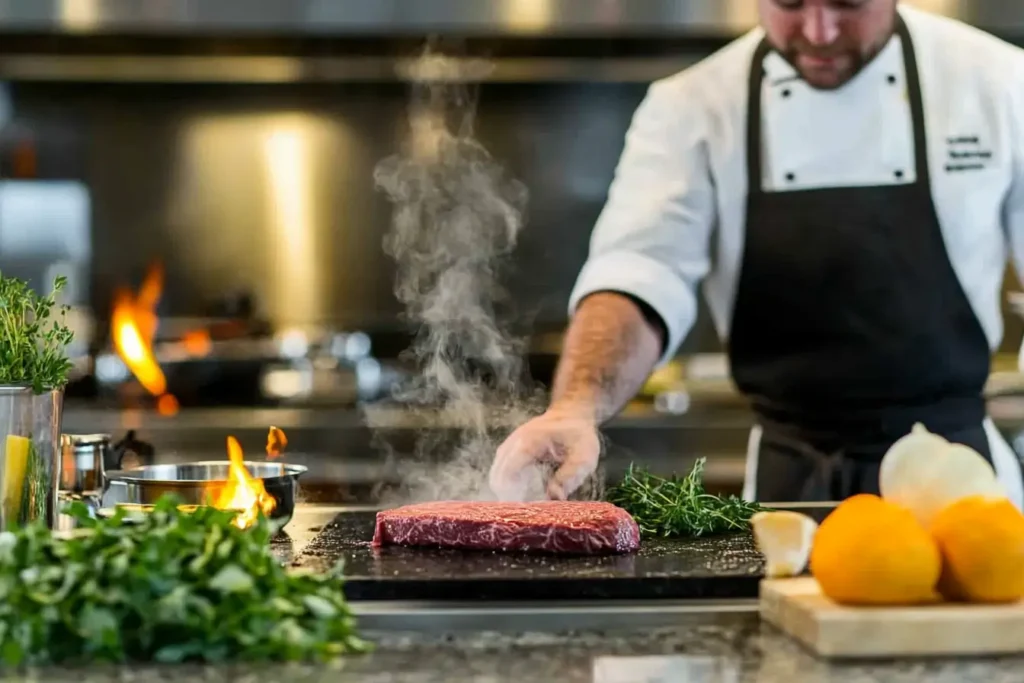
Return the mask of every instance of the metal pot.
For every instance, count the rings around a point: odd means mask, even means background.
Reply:
[[[154,503],[163,495],[169,493],[176,495],[185,504],[199,505],[208,504],[227,485],[229,465],[226,461],[206,461],[191,463],[150,465],[131,469],[105,472],[106,483],[103,498],[103,507],[112,507],[120,503],[149,505]],[[309,469],[303,465],[269,462],[244,462],[251,477],[262,479],[266,492],[276,500],[276,507],[268,516],[279,527],[284,526],[293,516],[299,487],[297,479]]]

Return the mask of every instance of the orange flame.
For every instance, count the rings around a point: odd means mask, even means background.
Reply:
[[[272,459],[281,456],[288,442],[285,432],[278,427],[271,426],[269,430],[267,439],[266,450],[268,457]]]
[[[131,293],[121,290],[116,297],[112,317],[112,338],[119,355],[144,388],[153,395],[160,396],[166,392],[166,379],[154,355],[149,340],[148,326],[136,313],[136,302]]]
[[[178,413],[179,408],[179,404],[177,400],[173,395],[165,393],[158,398],[156,406],[158,414],[165,416],[172,416]]]
[[[197,329],[186,332],[182,339],[182,344],[188,354],[194,357],[203,357],[209,354],[212,349],[212,341],[209,332],[203,329]]]
[[[247,528],[255,523],[260,512],[268,516],[276,507],[277,501],[267,493],[262,479],[252,477],[244,465],[243,451],[238,441],[230,435],[227,439],[229,463],[228,481],[217,497],[213,505],[219,509],[240,510],[234,524],[242,529]]]
[[[157,409],[160,415],[175,415],[178,410],[178,402],[173,396],[166,393],[166,378],[153,352],[153,342],[159,322],[156,309],[162,294],[164,274],[162,265],[155,261],[149,268],[137,296],[125,288],[116,292],[111,321],[111,334],[115,348],[123,361],[142,386],[152,395],[158,397]]]
[[[156,314],[156,310],[162,296],[164,280],[164,270],[161,262],[155,261],[149,267],[137,294],[135,310],[139,320],[139,325],[147,345],[152,346],[159,320]]]

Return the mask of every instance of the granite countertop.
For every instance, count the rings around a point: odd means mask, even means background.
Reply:
[[[1021,681],[1024,657],[977,660],[935,660],[858,664],[831,664],[815,658],[769,626],[760,624],[756,614],[717,616],[678,627],[638,632],[586,632],[555,634],[535,633],[411,634],[391,633],[378,636],[376,652],[350,658],[335,666],[271,666],[127,668],[123,669],[51,670],[4,680],[91,683],[204,683],[213,681],[315,683],[520,683],[524,681],[571,683],[880,683],[1006,683]]]

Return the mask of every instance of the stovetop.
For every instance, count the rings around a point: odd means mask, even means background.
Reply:
[[[342,512],[307,546],[294,564],[315,570],[325,570],[339,561],[344,562],[347,598],[354,600],[489,600],[650,599],[656,598],[691,599],[756,598],[764,564],[749,532],[694,540],[644,539],[640,552],[630,555],[579,557],[398,547],[371,548],[375,512]]]

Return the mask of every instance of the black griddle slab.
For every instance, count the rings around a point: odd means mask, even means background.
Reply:
[[[579,557],[398,547],[370,548],[375,518],[375,512],[342,512],[317,535],[294,564],[322,572],[341,560],[345,565],[346,595],[350,600],[458,600],[689,599],[756,598],[764,564],[748,533],[693,540],[643,540],[640,552],[630,555]]]

